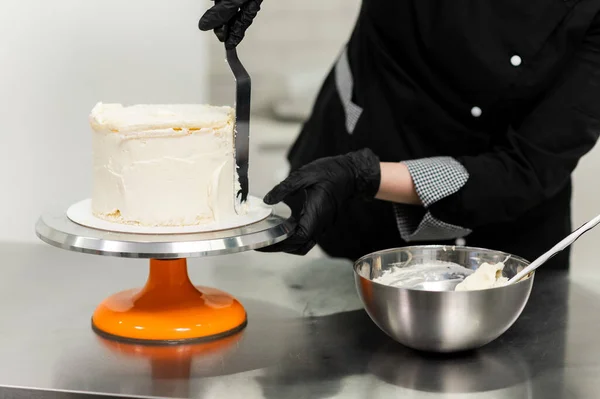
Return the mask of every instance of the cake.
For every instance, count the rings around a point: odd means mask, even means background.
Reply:
[[[199,225],[227,220],[236,216],[234,193],[240,190],[234,158],[234,112],[233,108],[191,104],[179,105],[142,105],[124,106],[120,104],[105,104],[99,103],[93,109],[90,116],[93,138],[93,184],[91,204],[93,216],[116,223],[146,226],[182,226]]]

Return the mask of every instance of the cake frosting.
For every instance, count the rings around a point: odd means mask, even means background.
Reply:
[[[442,281],[450,279],[462,279],[465,275],[469,275],[473,271],[455,263],[440,261],[431,261],[420,264],[416,264],[405,267],[394,266],[386,270],[378,277],[372,280],[375,282],[394,287],[413,289],[418,286],[428,282]]]
[[[480,290],[498,287],[504,285],[508,282],[508,278],[502,276],[502,272],[505,266],[504,262],[500,262],[495,264],[485,263],[481,264],[474,273],[466,277],[461,283],[456,286],[455,291],[461,291]]]
[[[509,279],[503,276],[502,273],[505,266],[505,262],[499,262],[494,264],[486,263],[481,264],[476,270],[469,269],[456,263],[437,261],[420,264],[412,265],[408,267],[399,267],[395,266],[386,270],[379,276],[373,279],[374,282],[394,287],[403,288],[414,289],[421,286],[425,283],[450,280],[450,281],[463,280],[453,289],[456,291],[466,291],[490,289],[506,285]]]
[[[112,222],[150,226],[179,226],[196,225],[224,220],[236,216],[234,194],[239,189],[239,185],[234,157],[234,110],[229,107],[190,104],[174,105],[144,105],[124,106],[120,104],[106,104],[99,103],[93,109],[90,116],[93,138],[93,174],[92,211],[95,216]]]

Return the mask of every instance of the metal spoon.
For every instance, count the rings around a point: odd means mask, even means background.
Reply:
[[[566,248],[576,241],[582,235],[593,228],[600,223],[600,215],[599,215],[586,223],[562,240],[551,249],[539,257],[528,266],[509,280],[506,285],[514,284],[530,273],[535,270],[558,253]]]

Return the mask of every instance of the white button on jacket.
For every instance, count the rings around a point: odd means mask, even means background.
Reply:
[[[511,57],[510,61],[512,65],[516,67],[521,65],[522,61],[521,57],[517,55],[515,55]]]

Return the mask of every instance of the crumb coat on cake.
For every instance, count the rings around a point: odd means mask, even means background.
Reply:
[[[175,105],[137,105],[126,107],[119,104],[99,104],[92,111],[90,117],[93,139],[93,173],[92,212],[99,218],[118,223],[148,226],[182,226],[203,224],[235,217],[234,200],[234,185],[239,187],[234,158],[234,112],[233,108],[191,104]]]

